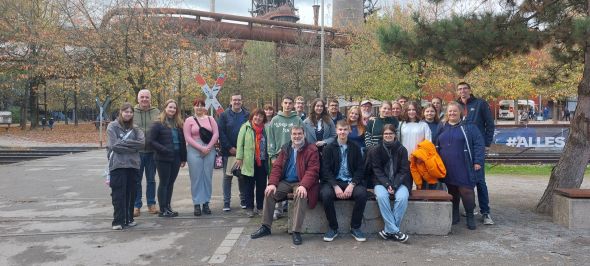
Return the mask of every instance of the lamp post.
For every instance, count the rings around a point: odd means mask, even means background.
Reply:
[[[325,53],[324,49],[325,43],[324,19],[324,12],[325,14],[324,5],[324,0],[321,0],[321,33],[320,31],[321,36],[321,40],[320,67],[320,98],[324,100],[324,67]]]

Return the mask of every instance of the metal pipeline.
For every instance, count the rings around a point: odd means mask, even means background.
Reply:
[[[226,38],[296,44],[305,43],[319,46],[320,27],[311,25],[269,20],[263,19],[224,14],[195,10],[171,8],[119,8],[108,11],[104,16],[100,27],[103,29],[108,26],[111,20],[115,16],[119,16],[143,14],[153,15],[159,20],[163,20],[161,24],[169,31],[176,31],[180,28],[184,32],[194,35],[215,36]],[[327,46],[335,48],[342,48],[350,45],[350,35],[332,28],[325,28],[326,34],[326,42]],[[195,16],[195,18],[180,17],[176,15],[187,16]],[[168,15],[166,16],[156,16],[158,15]]]

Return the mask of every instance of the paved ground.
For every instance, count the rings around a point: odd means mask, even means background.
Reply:
[[[247,236],[258,227],[259,217],[248,219],[236,208],[230,213],[221,213],[221,172],[217,170],[214,176],[214,197],[212,201],[213,215],[193,218],[187,168],[183,169],[176,184],[173,205],[180,213],[179,217],[171,219],[159,218],[144,212],[137,220],[139,224],[136,228],[115,232],[110,230],[112,211],[108,188],[103,183],[101,175],[106,161],[104,151],[93,151],[83,153],[0,166],[0,265],[201,265],[211,263],[254,265],[291,265],[295,264],[318,265],[342,264],[347,265],[383,265],[387,264],[434,265],[480,264],[485,265],[590,265],[590,233],[586,230],[568,230],[551,222],[550,217],[539,215],[531,211],[546,185],[546,178],[497,176],[488,177],[494,218],[497,224],[493,226],[479,226],[476,231],[468,231],[462,223],[454,227],[451,235],[443,237],[425,236],[411,236],[408,245],[384,241],[372,234],[366,243],[357,243],[347,234],[343,234],[332,243],[323,243],[320,235],[304,235],[303,246],[293,246],[282,219],[273,226],[273,236],[253,241]],[[586,181],[583,187],[590,187],[590,182]],[[237,194],[232,202],[237,204]]]

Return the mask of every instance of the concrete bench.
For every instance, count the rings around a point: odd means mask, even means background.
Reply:
[[[570,229],[590,229],[590,189],[571,189],[559,188],[555,190],[553,201],[553,222],[565,226]]]
[[[409,201],[407,210],[402,222],[401,229],[404,233],[423,235],[446,235],[451,232],[452,218],[452,196],[445,191],[437,190],[414,190],[411,194]],[[368,190],[370,196],[363,215],[363,220],[361,228],[363,232],[373,234],[379,232],[385,227],[374,195],[371,188]],[[321,200],[314,209],[308,209],[306,215],[303,226],[302,233],[325,233],[328,229],[328,224]],[[350,229],[350,219],[352,212],[354,201],[350,200],[335,200],[335,206],[340,232],[348,232]],[[288,231],[291,232],[292,221],[291,220],[292,204],[289,204],[288,227]],[[288,198],[292,199],[293,195],[289,194]]]

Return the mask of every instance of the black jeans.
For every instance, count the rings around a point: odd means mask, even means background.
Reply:
[[[257,166],[255,162],[254,167],[254,177],[245,176],[239,177],[243,179],[245,188],[244,190],[244,194],[246,209],[254,209],[254,197],[256,200],[256,207],[259,211],[263,209],[264,196],[264,192],[266,188],[267,184],[267,162],[262,160],[261,166]]]
[[[114,209],[112,226],[119,225],[124,226],[134,221],[133,213],[135,198],[135,191],[136,177],[138,174],[138,169],[130,168],[118,168],[110,171],[110,182],[112,202]]]
[[[157,195],[160,208],[160,211],[163,212],[170,206],[173,190],[174,184],[179,172],[180,166],[180,154],[177,152],[173,161],[172,162],[156,161],[156,166],[158,174],[160,180],[157,191]]]
[[[365,186],[361,185],[356,185],[353,190],[351,198],[355,201],[352,214],[350,225],[351,229],[357,229],[361,227],[363,215],[365,208],[367,200],[367,191]],[[320,191],[320,197],[323,203],[324,208],[327,220],[328,220],[330,228],[334,230],[338,230],[338,224],[334,202],[337,198],[333,187],[329,184],[323,184]],[[348,185],[348,183],[340,181],[337,181],[337,185],[344,191]]]

